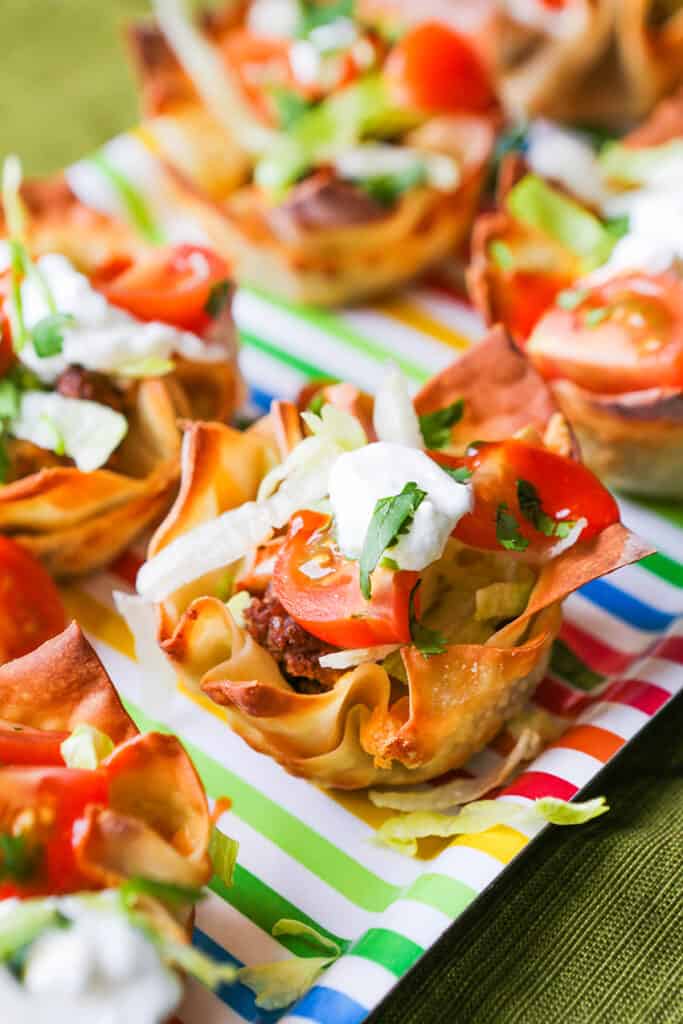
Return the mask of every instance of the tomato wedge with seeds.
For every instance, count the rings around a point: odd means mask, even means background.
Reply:
[[[72,892],[87,885],[77,868],[74,853],[73,827],[89,805],[107,806],[109,785],[106,772],[99,770],[81,770],[62,767],[24,767],[0,767],[0,834],[10,831],[18,815],[32,810],[35,821],[33,829],[23,832],[28,846],[32,844],[41,852],[36,859],[35,868],[26,879],[9,879],[0,884],[0,899],[11,893],[23,896]]]
[[[372,597],[368,602],[360,593],[359,562],[344,558],[337,549],[330,528],[329,517],[313,511],[301,511],[292,518],[288,534],[276,561],[273,577],[273,591],[290,616],[312,635],[337,647],[348,649],[410,641],[409,608],[410,594],[418,578],[417,572],[395,571],[378,566],[372,577]]]
[[[66,613],[56,586],[43,566],[18,544],[7,537],[0,536],[0,664],[26,654],[50,638],[61,632],[66,627]]]
[[[503,442],[482,443],[464,457],[456,457],[438,452],[429,452],[441,464],[455,467],[464,466],[470,469],[474,502],[472,511],[463,516],[455,528],[454,536],[470,546],[493,550],[502,548],[497,536],[496,521],[499,507],[504,504],[517,521],[520,535],[529,542],[529,550],[540,551],[558,542],[557,535],[548,536],[534,525],[520,509],[518,497],[518,481],[522,480],[532,485],[539,499],[539,510],[558,524],[573,522],[585,517],[587,524],[581,534],[581,540],[590,540],[611,524],[619,521],[619,511],[616,501],[590,470],[578,462],[521,441],[510,440]]]
[[[410,108],[429,113],[483,112],[493,104],[494,96],[490,76],[481,59],[467,37],[439,21],[429,21],[421,24],[406,33],[391,52],[385,65],[385,74],[398,99]]]
[[[650,275],[635,273],[620,276],[584,292],[576,289],[577,302],[573,309],[552,308],[537,324],[528,342],[527,353],[539,372],[549,379],[565,378],[590,391],[608,394],[624,393],[658,387],[683,387],[683,281],[671,274]]]
[[[206,306],[214,286],[229,279],[229,265],[214,252],[201,246],[181,244],[158,252],[133,264],[117,275],[106,275],[104,279],[94,278],[92,283],[109,301],[142,321],[159,321],[197,333],[203,331],[211,321]]]
[[[69,736],[69,732],[37,729],[8,722],[0,721],[0,765],[48,765],[65,766],[61,751],[61,745]]]

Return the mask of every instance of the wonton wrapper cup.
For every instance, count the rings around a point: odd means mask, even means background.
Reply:
[[[127,878],[145,877],[180,885],[201,886],[211,878],[211,865],[208,851],[211,823],[205,792],[188,755],[176,737],[156,733],[140,735],[123,707],[99,659],[75,622],[62,633],[23,657],[0,666],[0,722],[36,729],[72,731],[78,724],[90,724],[108,735],[115,744],[115,751],[105,760],[111,775],[109,807],[88,806],[77,847],[78,868],[96,887],[116,886]],[[11,766],[0,767],[0,790],[5,783],[9,788],[0,806],[11,804]]]
[[[227,722],[252,747],[275,758],[289,771],[323,785],[344,788],[406,784],[429,779],[460,766],[494,737],[508,719],[519,711],[544,674],[561,619],[560,600],[582,583],[646,553],[620,524],[606,530],[596,541],[577,545],[542,568],[524,613],[481,644],[451,644],[443,655],[425,659],[413,646],[401,650],[409,687],[402,688],[379,665],[363,665],[344,673],[328,693],[298,694],[284,678],[275,660],[235,623],[223,602],[213,595],[222,573],[213,573],[177,591],[158,607],[159,641],[189,687],[223,705]],[[150,556],[193,527],[256,495],[259,480],[276,447],[274,437],[291,410],[281,402],[255,432],[241,435],[221,425],[193,424],[184,438],[181,492],[171,513],[152,540]],[[416,404],[421,411],[443,405],[462,395],[473,407],[463,429],[468,433],[475,424],[480,438],[505,427],[510,433],[528,424],[537,438],[539,429],[553,422],[554,406],[542,381],[499,330],[427,385]],[[498,395],[507,404],[486,423],[483,392],[495,406]],[[493,368],[488,389],[479,374]],[[453,449],[464,446],[464,437],[454,439]],[[560,431],[563,446],[571,440]]]
[[[242,394],[242,386],[237,367],[233,323],[227,310],[209,329],[226,342],[226,362],[214,363],[193,362],[176,356],[176,370],[165,376],[131,382],[123,398],[123,411],[128,421],[128,433],[105,467],[86,473],[47,451],[25,442],[10,439],[8,447],[12,469],[10,483],[0,486],[0,532],[7,533],[38,557],[57,578],[84,574],[109,563],[147,527],[157,522],[169,507],[177,487],[181,435],[177,418],[228,418]],[[27,183],[21,192],[28,211],[28,244],[34,256],[57,251],[65,254],[83,273],[115,260],[138,257],[149,251],[124,224],[82,207],[62,177],[51,181]]]
[[[580,445],[583,461],[611,487],[644,496],[683,499],[683,391],[672,388],[658,388],[612,395],[589,391],[566,379],[549,382],[555,401],[570,424]],[[563,287],[571,287],[580,273],[574,256],[550,240],[538,241],[536,234],[516,220],[503,208],[478,217],[473,233],[471,264],[467,272],[468,289],[475,306],[488,324],[502,323],[506,326],[511,303],[506,293],[505,275],[490,256],[490,244],[496,240],[503,241],[514,252],[517,245],[533,245],[545,257],[546,268],[565,281]],[[683,92],[661,102],[648,120],[624,138],[623,143],[630,148],[658,146],[683,136]],[[520,171],[510,162],[505,170],[506,185],[511,186]],[[502,206],[506,191],[504,186],[498,199]],[[543,269],[539,255],[539,272]]]
[[[566,30],[555,32],[517,20],[503,4],[499,5],[482,34],[482,45],[488,48],[502,102],[509,114],[516,118],[542,115],[575,123],[604,123],[622,127],[647,113],[658,99],[683,81],[683,11],[664,16],[658,25],[650,23],[657,3],[652,0],[574,0],[562,9]],[[540,12],[544,10],[542,0],[536,0]],[[570,14],[575,18],[570,26],[566,20]]]

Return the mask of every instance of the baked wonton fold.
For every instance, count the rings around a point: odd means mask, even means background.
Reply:
[[[180,884],[199,886],[207,882],[211,872],[208,850],[211,825],[206,795],[192,763],[177,737],[155,733],[140,735],[124,708],[106,672],[78,625],[74,622],[63,632],[24,657],[0,666],[0,722],[32,729],[71,731],[79,724],[90,724],[108,735],[116,747],[104,763],[110,776],[110,806],[90,806],[78,843],[77,856],[80,870],[94,885],[116,885],[127,877],[143,876]],[[2,806],[11,801],[13,767],[0,767],[0,793],[7,786]]]
[[[647,113],[659,98],[683,81],[683,12],[674,5],[658,4],[657,0],[577,0],[552,8],[541,1],[519,3],[513,0],[494,5],[494,13],[482,33],[482,44],[488,48],[504,106],[515,117],[543,115],[570,122],[605,123],[622,127]]]
[[[541,568],[524,612],[483,643],[450,644],[442,655],[426,658],[413,647],[402,648],[401,656],[407,683],[405,687],[377,664],[365,664],[344,673],[327,693],[298,693],[283,675],[274,658],[237,624],[218,595],[220,573],[213,573],[178,590],[158,607],[159,641],[188,687],[223,706],[227,723],[252,747],[275,758],[289,771],[327,786],[343,788],[406,784],[430,779],[461,765],[486,744],[522,706],[544,674],[561,619],[561,599],[587,581],[643,556],[649,550],[618,523],[593,540],[575,545]],[[183,444],[182,489],[172,512],[156,534],[149,552],[153,554],[184,532],[255,496],[261,472],[274,450],[274,424],[285,415],[282,403],[258,430],[244,436],[221,425],[194,424],[189,427]],[[484,404],[475,402],[477,437],[486,436],[487,427],[514,430],[529,424],[533,435],[558,433],[556,414],[543,383],[499,329],[426,387],[417,400],[418,408],[433,408],[456,393],[467,403],[483,388],[479,372],[499,360],[487,394],[494,410],[500,390],[510,399],[502,419],[487,420]],[[571,438],[560,429],[557,450],[570,450]],[[546,397],[533,397],[536,388]]]
[[[122,410],[129,424],[126,436],[105,467],[86,474],[65,460],[26,442],[9,440],[9,484],[0,485],[0,529],[33,552],[57,578],[83,574],[107,564],[147,527],[157,522],[170,505],[178,480],[181,433],[177,423],[178,417],[226,420],[233,411],[243,391],[236,365],[234,326],[227,308],[206,334],[225,345],[226,361],[205,363],[175,357],[175,370],[166,376],[132,381],[122,395]],[[27,243],[34,257],[53,252],[63,253],[82,272],[88,274],[107,264],[141,258],[149,249],[122,223],[88,209],[79,202],[62,176],[48,180],[24,183],[21,194],[27,211]]]

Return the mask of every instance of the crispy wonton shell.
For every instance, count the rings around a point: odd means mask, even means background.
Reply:
[[[159,520],[169,506],[178,482],[181,433],[177,424],[178,417],[224,419],[232,413],[241,395],[232,322],[228,310],[212,327],[226,345],[226,362],[199,363],[177,358],[175,371],[163,378],[148,378],[131,384],[123,399],[129,431],[107,466],[87,474],[50,453],[24,442],[9,441],[10,483],[0,487],[0,531],[9,534],[38,557],[56,577],[71,577],[110,563],[144,529]],[[26,183],[22,195],[28,211],[28,243],[34,255],[57,251],[66,254],[78,268],[87,273],[108,263],[142,256],[147,248],[121,223],[82,206],[61,176],[50,181]]]
[[[208,850],[211,823],[204,789],[185,750],[175,737],[156,733],[141,735],[124,709],[106,671],[75,621],[64,632],[25,656],[0,667],[0,720],[32,729],[71,731],[77,724],[90,724],[108,735],[117,746],[105,763],[110,776],[110,806],[106,809],[91,805],[79,836],[77,854],[80,869],[95,885],[116,885],[126,878],[140,876],[197,887],[207,882],[211,872]]]
[[[424,781],[463,764],[498,732],[506,720],[517,712],[542,677],[561,622],[561,599],[585,582],[645,554],[645,549],[618,523],[594,541],[576,545],[542,568],[524,613],[482,644],[450,645],[444,654],[427,659],[411,646],[402,650],[408,690],[398,685],[379,664],[364,665],[343,674],[329,692],[311,694],[297,693],[283,676],[275,659],[233,620],[225,604],[214,595],[219,574],[212,574],[172,594],[158,609],[159,641],[187,684],[224,707],[226,722],[253,747],[276,758],[287,770],[325,785],[346,788]],[[255,495],[264,462],[273,451],[274,423],[283,418],[283,403],[259,432],[242,436],[221,425],[192,424],[183,446],[182,488],[174,509],[156,534],[149,553],[155,553],[180,534]],[[493,377],[487,395],[495,408],[498,392],[517,397],[493,422],[512,431],[529,422],[536,437],[557,419],[545,385],[508,342],[500,330],[425,387],[417,406],[428,410],[455,393],[473,401],[479,437],[488,427],[483,407],[474,397],[487,386],[477,371],[501,361],[505,366]],[[567,434],[560,448],[571,444]]]
[[[488,47],[504,106],[513,117],[543,115],[572,122],[605,123],[623,127],[636,118],[645,115],[659,99],[683,80],[683,12],[664,13],[658,20],[655,0],[577,0],[557,11],[555,18],[564,18],[564,29],[556,31],[522,22],[503,4],[498,5],[482,36],[482,44]],[[549,10],[538,0],[538,9],[548,17]]]

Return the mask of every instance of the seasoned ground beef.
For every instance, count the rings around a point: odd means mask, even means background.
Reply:
[[[298,691],[308,693],[331,689],[341,673],[337,670],[321,668],[318,658],[323,655],[336,649],[311,635],[290,617],[269,586],[262,598],[254,597],[244,613],[247,629],[255,640],[272,654],[278,662],[286,675]]]
[[[95,371],[87,370],[77,365],[71,365],[58,378],[55,386],[57,392],[65,397],[93,401],[107,406],[119,412],[123,411],[123,397],[121,392],[114,386],[106,375]]]

